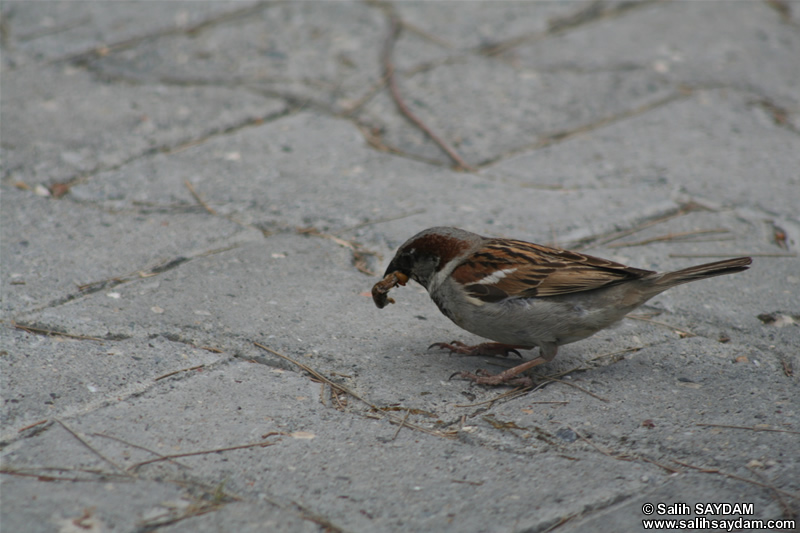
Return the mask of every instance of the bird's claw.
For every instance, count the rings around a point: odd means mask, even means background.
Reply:
[[[499,343],[484,343],[472,346],[467,345],[459,341],[453,341],[449,343],[440,342],[431,344],[428,349],[436,347],[449,350],[453,353],[472,356],[500,356],[507,357],[513,354],[520,358],[522,357],[518,350],[513,346]]]

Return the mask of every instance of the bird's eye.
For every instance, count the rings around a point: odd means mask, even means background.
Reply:
[[[402,254],[399,259],[402,266],[409,267],[414,264],[415,260],[413,253],[409,252],[405,252],[407,253]]]

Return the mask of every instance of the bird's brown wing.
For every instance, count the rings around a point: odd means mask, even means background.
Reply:
[[[494,302],[509,298],[523,298],[553,296],[592,290],[623,281],[637,279],[655,273],[648,270],[632,268],[615,262],[579,253],[539,245],[522,241],[503,239],[491,239],[480,249],[466,258],[452,273],[454,279],[465,286],[470,296],[486,302]]]

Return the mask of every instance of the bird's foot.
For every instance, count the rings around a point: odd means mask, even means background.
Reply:
[[[472,346],[466,344],[458,341],[453,341],[449,343],[440,342],[430,345],[428,349],[435,347],[448,350],[452,353],[474,356],[500,356],[507,357],[513,354],[519,357],[522,357],[517,349],[526,349],[526,347],[497,343],[484,343]]]
[[[493,386],[504,385],[519,386],[528,387],[533,385],[532,379],[521,374],[528,370],[543,363],[549,362],[556,355],[556,349],[547,352],[547,357],[541,356],[508,369],[498,374],[493,375],[486,371],[479,369],[475,373],[465,372],[457,372],[450,377],[456,376],[472,381],[477,384]]]

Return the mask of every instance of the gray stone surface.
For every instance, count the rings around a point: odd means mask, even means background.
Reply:
[[[545,2],[463,3],[249,2],[6,2],[2,3],[0,93],[2,176],[0,187],[0,363],[2,474],[0,478],[0,529],[20,532],[271,531],[641,531],[645,503],[753,503],[754,514],[725,517],[796,520],[800,504],[800,258],[800,151],[798,2]],[[479,232],[571,247],[640,267],[666,271],[727,256],[754,255],[750,271],[672,289],[617,326],[561,350],[557,359],[531,374],[541,387],[519,395],[447,378],[456,371],[511,366],[509,360],[453,356],[426,348],[435,341],[480,341],[447,321],[417,284],[392,292],[397,305],[378,311],[368,293],[399,244],[415,232],[432,225],[453,225]],[[476,168],[457,172],[443,151],[399,113],[383,81],[381,58],[392,15],[402,22],[393,55],[399,89],[408,106]],[[304,365],[347,389],[337,392],[298,366]]]

